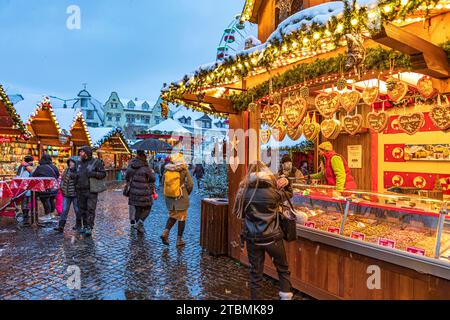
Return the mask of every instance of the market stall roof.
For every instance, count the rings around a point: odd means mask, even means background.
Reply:
[[[149,129],[148,132],[155,132],[170,133],[174,133],[182,135],[190,135],[191,133],[190,131],[185,128],[175,120],[169,118],[157,125]]]
[[[64,130],[70,134],[72,143],[76,146],[82,146],[86,145],[93,146],[89,131],[86,124],[82,111],[78,108],[59,108],[54,110],[54,112],[62,130]]]
[[[120,128],[112,128],[98,127],[94,128],[92,127],[88,127],[89,133],[91,137],[94,146],[97,150],[97,152],[123,153],[130,154],[131,150]]]
[[[24,124],[20,118],[9,98],[6,94],[2,86],[0,84],[0,135],[5,136],[18,136],[23,135],[27,136],[30,134]]]

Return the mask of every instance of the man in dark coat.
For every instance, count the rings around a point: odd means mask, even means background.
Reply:
[[[39,178],[53,178],[58,179],[60,174],[58,168],[53,164],[51,156],[47,154],[43,154],[39,163],[39,165],[33,173],[32,177]],[[53,218],[52,214],[54,213],[55,209],[55,200],[58,190],[56,189],[51,189],[43,192],[39,192],[38,195],[41,201],[44,208],[45,213],[44,220],[49,220]]]
[[[126,180],[129,185],[129,205],[135,207],[135,218],[137,231],[143,234],[144,230],[144,222],[149,215],[153,204],[153,195],[155,191],[155,176],[153,170],[149,167],[146,156],[144,151],[137,151],[137,157],[130,161],[126,174]]]
[[[92,150],[89,146],[80,147],[79,154],[80,160],[78,164],[77,171],[74,175],[76,176],[76,187],[78,199],[78,205],[83,224],[83,228],[79,231],[88,237],[91,236],[95,221],[95,214],[98,197],[98,193],[91,192],[90,178],[101,180],[106,177],[106,172],[102,161],[98,159],[94,159]]]

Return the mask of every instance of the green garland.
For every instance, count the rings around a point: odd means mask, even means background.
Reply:
[[[93,143],[96,143],[97,149],[101,147],[106,141],[116,134],[118,134],[121,138],[125,144],[128,151],[131,153],[131,151],[127,141],[124,135],[122,130],[119,128],[114,128],[97,143],[95,142]]]
[[[13,121],[14,126],[18,128],[21,134],[25,137],[29,137],[30,135],[29,131],[21,120],[14,107],[9,98],[5,92],[1,84],[0,86],[0,96],[6,108],[6,110]]]
[[[326,59],[318,59],[311,63],[306,63],[300,64],[280,75],[272,78],[273,86],[274,91],[287,87],[301,83],[303,78],[305,81],[313,79],[326,75],[339,73],[341,66],[345,65],[346,56],[340,53],[338,56]],[[381,46],[373,48],[368,48],[365,64],[366,71],[382,71],[389,70],[390,66],[390,61],[394,61],[395,68],[411,69],[411,62],[409,56],[393,50],[385,50]],[[241,111],[246,109],[253,99],[255,101],[267,95],[269,90],[269,80],[263,83],[248,90],[246,94],[232,94],[225,97],[232,101],[235,109]]]
[[[304,25],[298,30],[287,35],[283,35],[282,40],[275,38],[270,41],[262,52],[245,52],[229,58],[220,64],[216,63],[210,68],[199,69],[191,76],[186,75],[179,83],[173,83],[163,88],[161,96],[165,101],[179,104],[184,93],[197,93],[199,89],[209,86],[215,86],[231,82],[235,77],[242,79],[248,76],[250,72],[259,67],[266,68],[271,68],[278,59],[299,53],[303,47],[315,51],[321,48],[321,38],[326,37],[331,38],[334,48],[343,47],[342,39],[345,34],[366,30],[373,34],[378,32],[381,25],[386,22],[404,18],[417,10],[425,9],[425,17],[428,13],[428,5],[435,4],[440,0],[408,0],[406,4],[401,0],[379,0],[378,5],[380,9],[369,12],[368,8],[357,6],[355,0],[350,5],[350,1],[344,1],[344,11],[342,16],[331,18],[326,25],[314,23],[309,26]],[[181,103],[197,110],[202,108],[192,103]],[[376,20],[380,21],[378,25],[372,22]],[[371,18],[371,14],[376,15]]]
[[[284,147],[279,150],[286,151],[290,151],[291,153],[296,152],[305,153],[314,152],[315,148],[315,145],[313,141],[311,141],[305,140],[307,141],[302,141],[302,142],[292,147]]]

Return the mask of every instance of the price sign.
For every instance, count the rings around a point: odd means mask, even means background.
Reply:
[[[395,243],[397,243],[393,240],[381,238],[379,238],[378,241],[378,245],[387,247],[391,248],[395,248]]]
[[[425,250],[420,248],[414,247],[408,247],[407,250],[407,252],[420,255],[423,256],[425,256]]]
[[[351,234],[351,238],[354,239],[364,241],[365,239],[365,234],[358,232],[352,232]]]
[[[338,234],[340,234],[340,228],[334,227],[329,227],[328,230],[328,232]]]
[[[305,227],[312,228],[314,229],[315,227],[315,223],[313,222],[306,222],[305,225]]]

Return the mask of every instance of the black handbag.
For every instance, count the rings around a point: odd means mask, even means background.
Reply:
[[[281,209],[279,213],[279,220],[281,229],[283,233],[283,239],[288,242],[292,242],[297,240],[297,236],[296,219],[295,215],[292,213],[296,211],[295,210],[289,198],[287,196],[287,200],[289,204],[289,207],[281,206]]]

